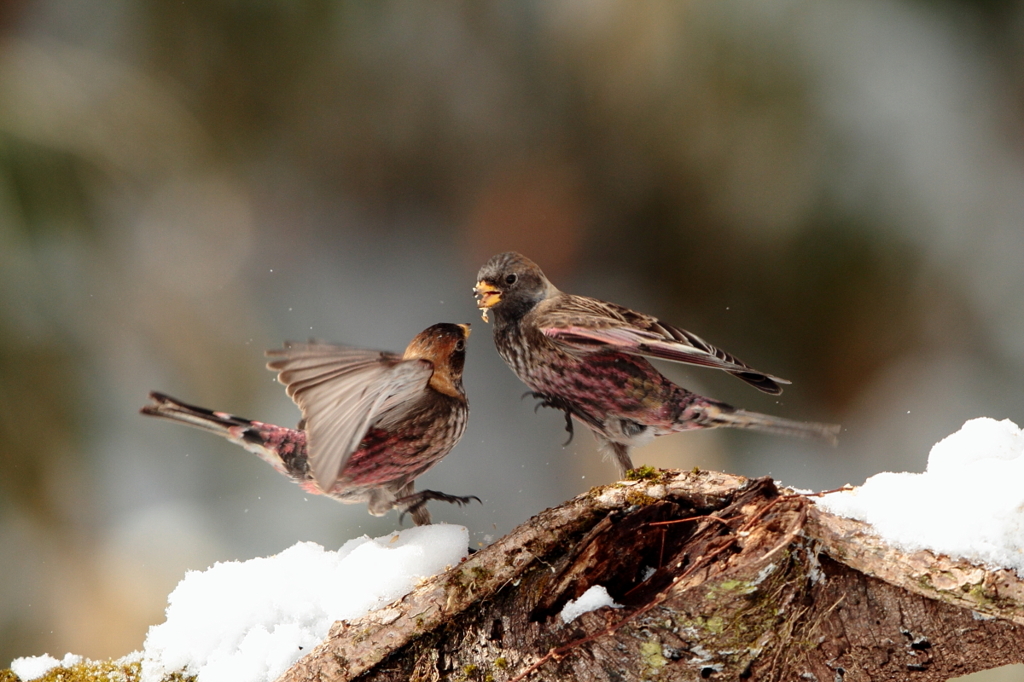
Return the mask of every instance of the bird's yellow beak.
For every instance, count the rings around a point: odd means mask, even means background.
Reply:
[[[463,330],[464,334],[464,339],[468,339],[471,333],[470,323],[456,325]]]
[[[483,281],[478,281],[473,290],[474,294],[477,299],[477,304],[482,313],[482,318],[484,322],[489,322],[488,315],[488,310],[500,302],[501,298],[500,291],[494,286]]]

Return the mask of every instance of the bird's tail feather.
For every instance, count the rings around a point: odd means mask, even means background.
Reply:
[[[837,424],[798,421],[739,409],[729,410],[716,408],[707,410],[710,421],[717,426],[748,429],[780,435],[816,440],[835,446],[838,444],[838,436],[841,426]]]
[[[164,418],[173,421],[190,425],[227,438],[232,438],[231,428],[240,426],[247,427],[252,425],[252,421],[222,412],[217,412],[185,403],[164,394],[155,391],[148,394],[153,404],[144,406],[140,411],[142,414]]]
[[[286,476],[303,485],[307,492],[320,493],[315,487],[305,488],[308,470],[305,433],[300,431],[257,422],[230,414],[190,405],[158,392],[151,392],[149,396],[153,403],[140,409],[140,413],[189,425],[220,436],[255,454]]]

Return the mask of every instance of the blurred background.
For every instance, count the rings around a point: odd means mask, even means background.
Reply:
[[[466,379],[473,415],[463,442],[419,484],[484,500],[463,509],[433,503],[434,519],[467,525],[475,544],[487,544],[537,512],[616,477],[584,428],[567,447],[561,414],[520,399],[525,389],[499,359],[470,294],[478,267],[494,253],[513,248],[536,260],[560,288],[633,306],[684,327],[793,384],[780,398],[766,397],[723,373],[670,366],[665,373],[692,389],[748,409],[845,425],[838,449],[747,433],[711,432],[666,437],[633,454],[639,464],[717,469],[817,490],[853,483],[882,470],[923,471],[930,446],[975,416],[1024,420],[1024,5],[1006,0],[951,0],[631,2],[627,0],[420,3],[271,0],[4,0],[0,8],[0,668],[16,656],[67,651],[99,659],[140,649],[147,627],[162,621],[167,595],[187,569],[274,553],[302,539],[337,547],[350,537],[390,533],[399,521],[305,494],[257,458],[213,436],[138,415],[149,389],[263,421],[293,425],[300,415],[264,365],[263,351],[289,339],[318,339],[396,351],[435,321],[474,323]]]

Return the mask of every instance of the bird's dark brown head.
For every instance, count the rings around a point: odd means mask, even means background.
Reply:
[[[540,302],[558,292],[534,262],[516,252],[505,252],[491,258],[479,271],[474,291],[484,322],[488,321],[488,311],[493,310],[497,318],[502,321],[521,318]]]
[[[422,359],[430,361],[435,367],[430,381],[430,386],[440,392],[455,397],[463,397],[462,376],[464,367],[467,340],[471,332],[469,324],[438,323],[419,333],[410,343],[403,354],[403,360]]]

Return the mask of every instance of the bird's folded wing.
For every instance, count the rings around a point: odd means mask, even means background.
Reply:
[[[762,391],[773,394],[782,393],[779,384],[789,384],[789,381],[755,370],[730,354],[715,347],[690,332],[666,325],[646,316],[641,321],[650,326],[646,329],[637,327],[624,320],[603,317],[598,324],[555,326],[541,326],[541,330],[547,337],[573,348],[590,351],[611,350],[727,371]]]
[[[426,360],[404,360],[394,354],[323,344],[304,344],[288,343],[284,349],[268,351],[267,356],[274,358],[267,367],[278,372],[278,379],[302,411],[304,418],[311,473],[322,491],[329,491],[337,480],[349,458],[381,412],[414,398],[425,390],[432,372],[432,365]]]

